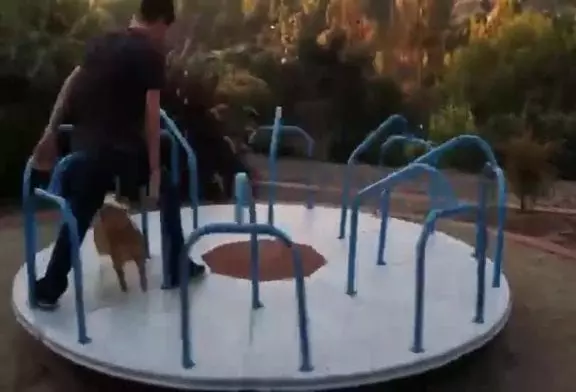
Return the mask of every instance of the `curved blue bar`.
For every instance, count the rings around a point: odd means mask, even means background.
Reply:
[[[399,142],[411,143],[422,146],[428,151],[432,150],[432,145],[429,141],[409,135],[406,136],[402,135],[391,135],[380,147],[380,151],[379,155],[378,164],[381,166],[383,162],[384,155],[394,143]]]
[[[280,132],[284,131],[289,132],[296,133],[300,135],[305,139],[307,146],[307,157],[312,160],[314,149],[315,143],[313,138],[305,131],[301,128],[297,126],[289,125],[280,125]],[[307,208],[311,210],[314,206],[314,193],[312,187],[313,171],[310,170],[308,174],[308,183],[309,187],[307,201]],[[247,143],[251,144],[258,133],[258,131],[270,131],[274,132],[274,126],[267,125],[258,127],[256,131],[251,134]],[[275,186],[273,183],[269,186]],[[271,148],[270,153],[273,152]],[[274,163],[277,164],[277,161]]]
[[[68,227],[70,242],[71,258],[73,270],[73,275],[75,290],[75,303],[77,316],[78,336],[78,342],[81,344],[88,344],[90,340],[87,335],[85,313],[83,293],[82,270],[82,266],[80,260],[80,239],[77,226],[77,221],[65,199],[42,189],[36,187],[35,195],[51,202],[58,206],[63,217],[64,222]]]
[[[360,206],[363,199],[383,191],[390,192],[397,185],[413,178],[423,173],[428,173],[432,182],[436,184],[437,189],[442,189],[445,194],[444,198],[452,201],[452,205],[457,205],[457,200],[449,182],[442,173],[428,164],[418,163],[413,163],[366,187],[357,193],[352,202],[352,211],[350,227],[347,286],[347,295],[356,295],[355,279],[356,263],[358,224],[358,218]],[[386,232],[381,230],[379,243],[383,244],[386,240],[384,236]],[[389,216],[383,216],[381,218],[386,221]],[[388,208],[383,209],[386,213]],[[385,199],[382,203],[388,202]]]
[[[183,136],[174,122],[166,113],[165,111],[161,109],[160,113],[162,121],[164,121],[168,131],[174,136],[179,143],[181,147],[185,150],[187,161],[189,176],[189,194],[191,202],[193,225],[194,230],[198,227],[198,209],[199,201],[197,157],[189,144]]]
[[[269,171],[270,181],[272,184],[269,189],[268,206],[268,223],[272,226],[274,223],[274,204],[276,196],[276,188],[273,184],[277,182],[277,151],[280,138],[280,134],[282,127],[282,107],[277,107],[275,111],[275,117],[270,145],[269,158]]]
[[[498,165],[493,151],[489,144],[482,138],[476,135],[465,134],[455,137],[431,150],[427,153],[415,159],[412,163],[427,163],[434,162],[442,156],[443,154],[463,145],[475,144],[483,151],[489,164],[496,168]]]
[[[377,257],[377,265],[386,265],[385,258],[384,258],[386,242],[388,221],[389,219],[389,208],[391,195],[391,191],[384,190],[381,195],[380,203],[381,221],[379,236],[378,248]]]
[[[485,304],[485,299],[486,263],[486,253],[488,245],[487,238],[488,238],[487,225],[487,210],[489,186],[485,177],[483,180],[479,189],[476,226],[476,240],[475,249],[477,264],[477,269],[476,273],[477,277],[477,287],[474,322],[480,324],[484,323]]]
[[[497,208],[497,235],[495,249],[493,278],[492,287],[496,288],[500,287],[502,270],[504,242],[504,228],[506,220],[506,214],[507,202],[506,198],[507,190],[507,186],[505,176],[503,170],[497,166],[492,168],[496,177],[498,189],[497,201],[498,199]]]
[[[351,184],[352,167],[356,162],[357,157],[370,147],[371,144],[384,135],[392,133],[392,130],[399,129],[401,134],[407,133],[408,127],[407,120],[402,116],[398,115],[392,115],[374,131],[370,133],[362,143],[353,151],[348,160],[343,179],[343,187],[341,197],[341,212],[339,232],[339,239],[343,239],[345,235],[345,229],[347,221],[347,215],[349,200],[349,196]]]
[[[236,202],[235,207],[236,223],[240,225],[244,223],[244,208],[248,203],[249,209],[249,214],[250,224],[257,224],[256,216],[255,201],[252,195],[247,173],[238,173],[235,178],[235,188]],[[250,233],[250,272],[252,288],[252,308],[257,309],[263,306],[260,300],[259,287],[259,252],[258,241],[256,232]]]
[[[235,177],[234,194],[235,192],[235,222],[238,224],[243,224],[244,222],[243,212],[246,205],[246,189],[247,177],[246,173],[238,173]]]
[[[23,174],[22,189],[22,197],[24,218],[25,257],[27,273],[28,289],[28,301],[31,307],[35,307],[35,284],[37,277],[35,264],[36,252],[36,241],[37,231],[35,219],[35,203],[31,180],[33,165],[32,156],[27,161]],[[61,177],[65,170],[75,161],[81,158],[83,155],[79,153],[75,153],[65,157],[58,162],[51,177],[50,183],[48,187],[50,193],[57,195],[61,192]],[[73,129],[73,127],[65,128],[67,126],[60,126],[64,131]]]
[[[85,154],[80,152],[76,152],[68,155],[61,159],[54,168],[53,171],[50,182],[48,186],[47,191],[51,193],[56,195],[60,195],[62,190],[61,187],[61,180],[64,173],[73,163],[85,158]]]
[[[177,139],[172,132],[165,129],[161,129],[161,135],[167,137],[170,141],[170,163],[171,167],[170,171],[170,175],[173,185],[178,186],[180,181],[179,152],[179,143]]]
[[[293,243],[289,236],[280,230],[268,224],[254,224],[240,225],[233,223],[216,223],[204,226],[193,232],[188,238],[183,248],[180,261],[180,277],[189,276],[189,270],[188,253],[201,237],[211,234],[235,233],[240,234],[263,234],[276,237],[292,250],[296,285],[296,292],[298,311],[298,319],[300,338],[301,371],[307,372],[313,369],[311,364],[306,300],[302,263],[300,252],[293,247]],[[183,368],[191,368],[194,364],[191,353],[191,339],[190,326],[188,281],[181,278],[180,283],[181,309],[181,335],[183,348],[182,353]]]
[[[439,170],[426,163],[413,163],[366,187],[359,191],[356,197],[364,197],[374,195],[384,189],[388,190],[404,182],[412,179],[424,173],[426,173],[430,175],[432,182],[436,183],[439,189],[443,189],[446,193],[445,197],[449,198],[453,196],[453,199],[456,200],[456,196],[453,191],[449,181],[447,179]]]
[[[27,272],[28,294],[28,302],[30,307],[36,307],[35,284],[37,277],[35,265],[36,253],[36,239],[37,233],[34,212],[35,214],[35,203],[31,188],[32,162],[32,158],[29,158],[25,167],[23,175],[22,188],[22,205],[24,214],[25,260]]]
[[[438,219],[460,214],[471,211],[485,210],[485,206],[482,207],[470,204],[464,204],[451,208],[440,210],[434,210],[429,213],[426,219],[416,247],[415,303],[414,329],[413,334],[413,342],[411,350],[415,353],[420,353],[424,351],[423,344],[424,314],[425,282],[425,252],[428,239],[433,230],[435,223]],[[484,290],[484,281],[477,291]],[[480,248],[485,247],[485,244],[476,244]],[[483,221],[483,230],[487,230]]]
[[[444,154],[460,146],[474,144],[478,146],[485,154],[487,161],[488,167],[490,167],[496,177],[498,189],[497,202],[497,235],[494,259],[494,270],[492,287],[500,287],[501,275],[503,259],[504,237],[504,228],[506,216],[506,208],[507,202],[506,198],[507,188],[504,173],[498,165],[496,158],[492,149],[486,141],[477,135],[460,135],[444,143],[425,154],[417,158],[413,163],[434,163]]]

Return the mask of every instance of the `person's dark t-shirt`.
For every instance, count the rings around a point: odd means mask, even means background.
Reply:
[[[148,90],[161,90],[164,84],[165,72],[165,61],[163,53],[153,45],[149,38],[139,31],[129,29],[124,31],[112,32],[103,35],[88,43],[78,79],[73,88],[70,101],[70,115],[75,128],[72,134],[72,146],[73,150],[96,151],[111,148],[121,150],[139,150],[145,146],[144,128],[145,124],[146,94]]]

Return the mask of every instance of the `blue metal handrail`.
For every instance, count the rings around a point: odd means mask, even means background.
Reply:
[[[424,147],[426,151],[430,151],[433,147],[432,142],[410,135],[391,135],[380,147],[379,159],[378,162],[380,166],[383,165],[383,161],[384,155],[392,146],[394,144],[398,142],[410,143]]]
[[[201,238],[210,234],[222,234],[226,233],[243,234],[261,234],[273,236],[283,242],[292,252],[296,286],[296,292],[298,311],[298,319],[301,363],[300,370],[304,372],[312,371],[313,367],[311,363],[306,298],[302,261],[300,253],[289,236],[280,230],[268,224],[248,224],[226,223],[215,223],[201,227],[193,232],[188,238],[183,248],[180,258],[180,277],[189,276],[190,264],[188,260],[188,254],[190,250]],[[184,369],[193,367],[190,322],[189,286],[187,279],[180,279],[181,317],[182,361]]]
[[[452,216],[472,211],[477,212],[476,229],[476,241],[475,248],[477,256],[475,313],[473,321],[479,324],[484,324],[486,279],[485,273],[486,267],[487,229],[486,214],[488,186],[484,180],[479,191],[479,199],[477,205],[463,204],[449,208],[436,210],[432,210],[428,215],[426,219],[416,247],[415,301],[415,309],[412,351],[416,353],[424,352],[423,341],[424,319],[425,279],[425,255],[427,242],[430,235],[433,231],[437,220],[443,218]]]
[[[393,189],[402,182],[408,181],[424,172],[431,175],[430,185],[428,195],[430,202],[430,209],[434,209],[449,208],[459,204],[456,194],[446,177],[435,168],[429,165],[423,164],[414,164],[417,169],[411,168],[412,165],[407,166],[403,169],[391,174],[387,178],[390,182],[381,194],[380,201],[381,223],[379,238],[377,257],[377,265],[385,265],[386,263],[384,259],[387,229],[390,208],[391,196]]]
[[[175,139],[185,151],[189,177],[188,188],[191,205],[193,226],[195,230],[198,226],[198,211],[199,199],[198,168],[196,155],[190,145],[184,137],[173,120],[169,117],[165,111],[161,109],[161,118],[164,122],[167,131],[173,136],[171,139],[172,143],[171,148],[172,180],[174,181],[176,176],[180,179],[179,160],[179,154],[178,149],[174,142]]]
[[[358,227],[359,212],[362,201],[366,198],[384,192],[385,197],[389,197],[389,192],[397,185],[401,183],[412,179],[424,173],[428,173],[431,177],[431,181],[437,185],[438,189],[442,189],[444,193],[444,199],[448,200],[452,200],[452,205],[456,205],[457,201],[456,197],[448,181],[443,174],[436,169],[426,164],[411,164],[366,187],[358,192],[353,199],[352,204],[349,245],[347,285],[347,295],[356,295],[355,279]],[[384,225],[384,230],[380,230],[379,247],[378,252],[380,261],[384,249],[386,230]],[[388,206],[382,212],[382,221],[386,222],[388,218]],[[383,264],[381,260],[378,264]]]
[[[269,159],[269,170],[270,182],[273,184],[269,187],[268,196],[268,223],[272,226],[274,223],[274,204],[276,196],[276,188],[274,185],[278,180],[277,169],[277,159],[278,147],[282,125],[282,107],[276,107],[272,135],[270,144]]]
[[[244,208],[248,204],[249,212],[249,220],[250,224],[257,224],[255,200],[251,192],[247,173],[238,173],[235,178],[235,222],[240,225],[244,224]],[[250,271],[252,290],[252,308],[257,309],[263,306],[260,300],[259,289],[259,252],[258,241],[256,232],[250,232]]]
[[[369,134],[362,143],[359,144],[349,157],[343,179],[343,187],[341,197],[341,211],[339,233],[338,239],[343,239],[345,236],[348,209],[349,203],[352,171],[353,166],[356,162],[358,157],[368,149],[377,139],[381,138],[385,135],[390,134],[397,129],[399,130],[398,134],[404,134],[408,133],[408,125],[407,121],[403,116],[397,115],[392,115],[385,121],[374,131]]]
[[[28,282],[28,299],[31,307],[37,307],[35,291],[36,279],[36,238],[37,230],[35,216],[35,204],[34,197],[39,197],[57,205],[63,218],[63,223],[68,227],[75,292],[75,303],[77,316],[78,340],[79,344],[86,344],[90,342],[87,332],[85,311],[83,294],[82,267],[80,260],[80,237],[78,231],[77,222],[68,203],[59,193],[61,189],[61,177],[64,173],[74,162],[84,158],[84,154],[76,153],[67,156],[60,160],[56,166],[47,190],[35,188],[32,195],[31,182],[31,176],[33,168],[32,158],[29,159],[24,170],[22,190],[23,204],[25,219],[24,229],[25,233],[25,253]]]
[[[494,259],[494,269],[492,287],[500,287],[503,259],[504,237],[504,228],[506,220],[506,208],[507,202],[506,197],[507,189],[505,176],[503,170],[499,167],[493,151],[489,144],[483,139],[476,135],[460,135],[446,142],[414,160],[413,163],[425,163],[434,164],[441,156],[457,147],[465,145],[475,145],[482,150],[486,157],[487,163],[487,168],[492,171],[496,179],[498,191],[497,202],[497,232]]]
[[[272,143],[280,143],[280,136],[281,132],[286,132],[295,133],[303,137],[307,144],[306,148],[307,158],[312,160],[313,156],[315,143],[313,138],[304,130],[300,127],[291,125],[284,125],[280,124],[278,129],[273,125],[266,125],[258,127],[256,131],[251,134],[247,143],[251,144],[259,131],[271,131],[274,136],[275,130],[278,134],[276,138],[272,137],[271,139],[270,154],[272,157],[272,153],[277,154],[278,146],[272,147]],[[306,202],[307,209],[312,209],[314,206],[314,189],[312,188],[313,176],[314,171],[310,170],[308,172],[308,196]],[[271,187],[275,186],[277,171],[276,167],[277,165],[277,157],[275,154],[273,164],[271,160],[269,164],[274,165],[274,169],[270,168],[270,173],[274,172],[274,179],[270,180],[272,181]],[[273,225],[273,212],[269,213],[269,217],[272,216],[272,222],[269,218],[269,223]]]

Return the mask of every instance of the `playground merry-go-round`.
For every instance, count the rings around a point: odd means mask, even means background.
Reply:
[[[307,186],[309,193],[304,205],[276,202],[276,150],[282,131],[304,134],[312,152],[313,140],[299,128],[281,125],[281,109],[277,109],[271,140],[270,173],[267,203],[257,203],[251,196],[246,174],[236,175],[234,204],[198,205],[194,151],[185,145],[190,172],[190,206],[181,209],[185,234],[190,232],[182,258],[205,262],[211,270],[204,278],[183,283],[177,289],[165,290],[166,267],[164,261],[158,212],[140,212],[133,217],[148,239],[148,292],[138,291],[135,274],[128,273],[130,292],[121,293],[107,264],[100,261],[90,230],[81,246],[74,237],[72,284],[55,313],[35,309],[31,284],[46,266],[52,248],[35,249],[34,201],[40,197],[51,201],[62,210],[62,224],[68,224],[73,238],[75,222],[65,199],[59,196],[59,176],[75,159],[71,155],[60,162],[47,189],[31,189],[26,170],[23,193],[25,214],[26,262],[14,278],[12,301],[16,316],[22,326],[55,352],[79,364],[107,374],[152,385],[204,390],[316,390],[367,385],[423,372],[444,365],[489,342],[507,322],[512,301],[502,267],[505,180],[489,146],[477,136],[464,135],[435,147],[409,134],[404,118],[392,115],[352,153],[344,175],[341,206],[316,205],[314,198],[313,173]],[[383,151],[396,140],[426,144],[430,150],[405,167],[351,195],[353,164],[364,149],[393,132],[383,145]],[[465,143],[474,143],[486,153],[487,163],[481,177],[477,204],[458,201],[447,180],[433,165],[443,153]],[[431,207],[423,225],[389,217],[390,195],[396,185],[422,174],[428,174]],[[472,247],[435,229],[437,220],[457,213],[476,213],[476,245]],[[490,183],[498,188],[498,228],[493,259],[486,252],[488,237],[486,218]],[[166,129],[174,143],[186,144],[174,123],[163,113]],[[377,199],[381,208],[379,216],[361,210],[367,198]],[[190,264],[182,262],[182,277]]]

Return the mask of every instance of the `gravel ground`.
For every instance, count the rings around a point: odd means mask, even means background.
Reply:
[[[443,369],[420,376],[361,390],[412,392],[424,391],[471,392],[479,391],[494,392],[541,392],[574,392],[574,365],[576,361],[576,272],[576,263],[510,242],[506,246],[506,272],[512,289],[514,305],[509,323],[501,335],[484,348]],[[138,392],[159,392],[163,390],[117,380],[77,367],[55,356],[19,328],[14,319],[10,305],[11,280],[22,261],[22,237],[20,228],[6,228],[0,232],[0,243],[2,247],[4,272],[0,277],[0,353],[0,391],[25,392],[92,392],[109,391]],[[474,230],[452,222],[442,222],[439,229],[473,243]],[[45,244],[54,234],[54,225],[44,224],[39,232]],[[295,194],[284,196],[295,199],[302,197]]]

